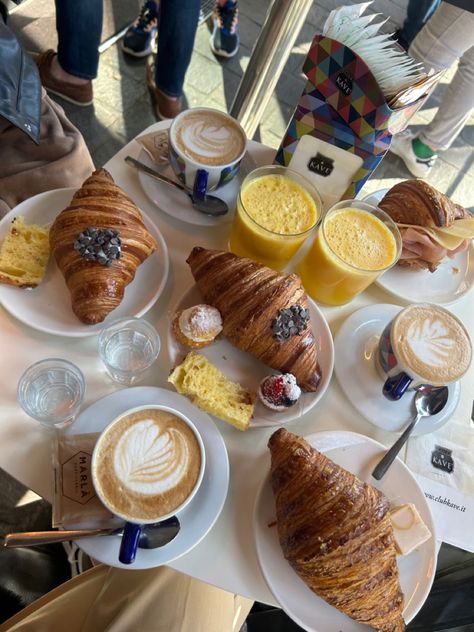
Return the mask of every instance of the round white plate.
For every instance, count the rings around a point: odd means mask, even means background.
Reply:
[[[178,515],[181,524],[181,528],[176,538],[163,547],[154,549],[138,549],[135,561],[130,565],[123,565],[118,560],[120,541],[119,537],[111,536],[94,537],[77,540],[77,544],[91,557],[108,565],[135,570],[150,568],[170,563],[188,552],[200,542],[214,525],[223,508],[229,486],[229,463],[226,447],[221,435],[208,415],[197,409],[185,398],[177,393],[154,387],[136,387],[117,391],[95,402],[78,416],[72,427],[67,430],[67,434],[78,434],[102,431],[113,419],[127,410],[140,405],[157,404],[168,406],[180,412],[193,421],[203,440],[206,457],[206,465],[202,482],[193,499]]]
[[[166,184],[156,180],[139,171],[138,175],[139,181],[145,193],[152,203],[165,213],[186,223],[203,226],[212,226],[229,223],[233,220],[237,196],[241,184],[246,175],[255,169],[257,165],[252,155],[252,150],[258,148],[261,152],[261,145],[255,141],[247,140],[247,151],[242,160],[238,174],[227,184],[212,192],[212,194],[226,201],[229,207],[229,214],[217,217],[210,217],[195,210],[186,194]],[[170,179],[178,181],[170,165],[158,166],[144,149],[141,149],[138,160],[158,171]],[[270,164],[274,155],[274,150],[269,148],[267,162],[263,164]],[[159,129],[167,129],[170,123],[168,123]]]
[[[378,278],[375,283],[394,296],[409,302],[429,302],[437,304],[450,304],[455,302],[465,295],[474,285],[474,243],[465,251],[457,254],[451,259],[446,257],[440,264],[434,273],[427,270],[406,268],[396,265]],[[377,205],[389,189],[383,189],[364,197],[363,201]]]
[[[360,309],[352,314],[344,321],[335,338],[335,373],[342,389],[355,408],[369,421],[380,428],[394,432],[401,432],[415,416],[414,401],[414,391],[407,392],[399,401],[390,401],[382,393],[383,382],[375,366],[375,355],[380,336],[387,323],[401,310],[401,306],[386,304],[379,304]],[[413,436],[433,432],[445,424],[450,418],[459,402],[460,394],[460,383],[456,382],[448,386],[449,393],[447,403],[441,412],[428,418],[422,418],[417,424],[412,434]]]
[[[311,632],[364,632],[370,628],[354,621],[327,603],[308,588],[285,559],[281,550],[276,526],[269,527],[275,520],[275,503],[269,474],[264,480],[256,498],[253,520],[258,558],[264,576],[270,589],[284,611],[302,628]],[[397,458],[386,476],[375,486],[384,492],[393,506],[413,502],[433,536],[407,557],[397,557],[401,588],[405,597],[404,619],[408,623],[420,609],[429,594],[436,569],[437,554],[433,520],[423,492],[410,470]],[[386,450],[381,444],[365,436],[346,431],[333,431],[313,434],[305,438],[311,445],[325,454],[336,463],[350,471],[364,481],[370,482],[370,473],[377,461]]]
[[[139,317],[149,310],[156,301],[164,288],[168,276],[169,264],[167,247],[163,237],[154,223],[142,212],[145,225],[157,242],[157,250],[137,268],[134,280],[126,287],[124,297],[119,306],[109,314],[103,322],[96,325],[84,325],[72,311],[70,294],[63,277],[52,256],[44,279],[38,287],[33,289],[22,289],[0,283],[0,302],[8,312],[22,322],[42,332],[71,337],[83,337],[98,334],[105,325],[114,319],[134,316]],[[60,211],[67,207],[76,189],[72,188],[65,188],[42,193],[26,200],[10,211],[0,222],[0,242],[4,239],[9,230],[11,221],[17,216],[24,216],[27,223],[35,223],[45,226],[51,225]]]
[[[260,427],[279,426],[285,423],[298,419],[319,402],[327,389],[332,375],[334,364],[334,349],[332,337],[327,321],[312,299],[308,299],[311,318],[313,325],[313,332],[317,347],[317,355],[322,374],[322,378],[316,392],[310,393],[303,393],[295,405],[282,412],[272,411],[264,406],[257,397],[254,415],[249,427]],[[230,379],[239,383],[248,390],[256,392],[260,382],[264,377],[275,372],[248,353],[241,351],[225,339],[220,337],[210,346],[196,350],[204,355]],[[168,350],[171,366],[177,365],[190,350],[180,345],[176,340],[172,332],[172,321],[174,315],[177,311],[203,302],[197,286],[193,285],[183,296],[170,314],[168,336]]]

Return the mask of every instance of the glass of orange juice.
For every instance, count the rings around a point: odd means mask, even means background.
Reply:
[[[317,301],[331,305],[339,305],[347,303],[366,288],[379,276],[397,262],[401,253],[401,236],[395,223],[386,213],[377,207],[357,200],[346,200],[337,203],[329,209],[324,217],[315,240],[300,263],[298,271],[307,292]]]
[[[237,207],[228,247],[233,253],[256,260],[278,271],[284,267],[311,233],[320,220],[321,212],[321,201],[318,193],[311,183],[299,174],[283,166],[273,165],[259,168],[248,174],[242,183],[237,202]]]

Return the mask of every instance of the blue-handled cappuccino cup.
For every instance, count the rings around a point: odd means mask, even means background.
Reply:
[[[461,322],[449,311],[435,304],[424,303],[411,305],[401,310],[386,326],[380,338],[376,355],[376,364],[384,382],[382,391],[385,397],[393,401],[399,400],[408,390],[414,389],[422,385],[443,386],[456,381],[463,376],[469,367],[471,361],[472,347],[468,333]]]
[[[110,512],[125,521],[124,533],[121,539],[118,557],[121,564],[130,564],[135,560],[140,536],[144,525],[162,521],[180,512],[193,498],[201,483],[205,467],[205,450],[200,434],[190,420],[179,412],[166,406],[147,405],[126,411],[110,423],[101,434],[94,449],[92,459],[92,478],[97,495]]]

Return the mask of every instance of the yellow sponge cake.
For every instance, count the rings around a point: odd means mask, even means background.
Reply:
[[[46,270],[50,254],[49,237],[49,230],[36,224],[27,225],[22,217],[16,217],[11,224],[10,230],[0,248],[0,282],[24,288],[35,288],[42,280]]]
[[[249,392],[239,384],[231,381],[204,356],[195,352],[189,352],[183,362],[174,368],[168,378],[179,393],[189,396],[195,405],[207,412],[230,423],[240,430],[247,430],[254,410],[255,394]]]

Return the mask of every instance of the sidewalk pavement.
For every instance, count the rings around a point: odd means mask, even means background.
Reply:
[[[97,166],[102,165],[126,143],[155,121],[150,104],[145,78],[146,60],[134,59],[123,54],[119,44],[114,44],[101,55],[98,79],[94,83],[94,105],[87,108],[80,108],[58,99],[70,118],[83,134]],[[226,110],[230,108],[271,1],[239,0],[241,47],[237,56],[224,62],[216,58],[209,48],[210,24],[203,23],[198,28],[192,60],[186,76],[184,95],[187,106],[206,106]],[[278,148],[305,82],[301,67],[314,34],[320,32],[329,12],[342,4],[334,0],[315,0],[300,32],[258,128],[255,139],[271,147]],[[453,146],[441,154],[428,180],[455,201],[474,209],[474,114]],[[22,24],[27,32],[31,50],[41,50],[47,41],[49,47],[55,46],[54,4],[48,0],[26,0],[13,14],[11,23],[15,24],[16,13],[21,10]],[[367,193],[392,186],[398,181],[411,177],[400,159],[388,153],[363,190]],[[140,4],[139,0],[128,3],[126,12],[120,0],[106,0],[106,20],[104,30],[110,34],[122,27],[134,16]],[[393,31],[402,24],[406,11],[407,0],[375,0],[372,6],[374,10],[389,18],[385,29]],[[414,129],[429,122],[434,115],[445,87],[454,73],[453,68],[413,120]]]

